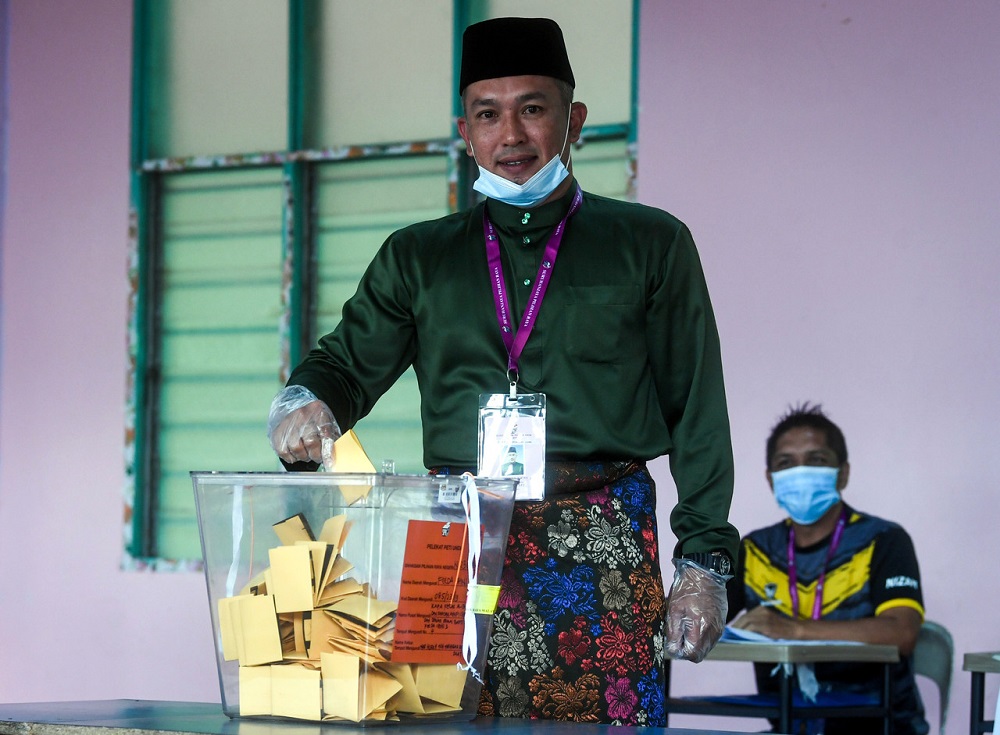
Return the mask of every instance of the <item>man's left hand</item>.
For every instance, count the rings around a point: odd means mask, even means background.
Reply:
[[[775,639],[796,639],[800,637],[798,621],[776,612],[763,605],[748,611],[731,623],[732,627],[759,633]]]
[[[702,661],[717,643],[723,632],[728,610],[728,602],[724,577],[687,559],[677,559],[675,575],[667,601],[667,631],[666,650],[668,655],[675,659],[686,659],[696,663]]]

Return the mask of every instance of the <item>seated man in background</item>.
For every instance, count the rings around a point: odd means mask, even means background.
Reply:
[[[773,428],[766,447],[767,477],[777,504],[789,518],[749,534],[741,542],[737,575],[729,587],[729,616],[747,611],[731,625],[778,639],[845,640],[898,646],[901,658],[892,671],[893,735],[922,735],[929,730],[913,675],[912,654],[924,616],[918,564],[910,537],[900,525],[855,510],[841,500],[850,473],[844,434],[817,406],[806,403],[787,412]],[[815,672],[820,691],[881,692],[881,664],[815,664]],[[832,718],[825,721],[795,723],[810,732],[865,734],[883,732],[880,719]],[[778,691],[771,664],[756,664],[757,687],[762,692]]]

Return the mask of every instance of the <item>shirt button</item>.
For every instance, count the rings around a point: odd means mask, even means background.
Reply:
[[[523,244],[528,245],[526,244],[530,244],[531,240],[530,237],[524,236],[522,239]]]
[[[523,280],[523,285],[526,286],[530,285],[531,281],[530,277]]]

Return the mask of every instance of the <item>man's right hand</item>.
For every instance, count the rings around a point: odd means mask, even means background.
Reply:
[[[697,663],[703,660],[717,643],[723,633],[728,610],[726,587],[727,578],[688,559],[681,558],[674,561],[676,569],[673,583],[667,597],[667,615],[665,649],[668,656],[675,659],[685,659]]]
[[[330,457],[324,457],[324,439],[329,440],[328,447],[341,436],[341,430],[329,407],[309,390],[301,386],[288,386],[275,397],[272,403],[268,421],[268,435],[272,448],[282,460],[290,463],[308,461],[323,464]]]

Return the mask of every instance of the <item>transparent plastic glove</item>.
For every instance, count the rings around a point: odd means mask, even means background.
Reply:
[[[288,386],[276,395],[272,402],[268,422],[268,436],[272,447],[279,457],[287,462],[312,461],[332,468],[332,444],[342,433],[329,407],[303,386]]]
[[[675,559],[675,575],[667,600],[667,629],[666,652],[672,659],[686,659],[696,663],[702,661],[717,643],[724,630],[728,607],[725,577],[687,559]]]

